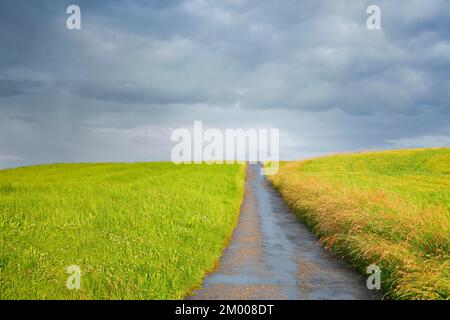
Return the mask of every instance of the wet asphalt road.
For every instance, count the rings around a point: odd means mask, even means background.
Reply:
[[[366,288],[365,279],[339,258],[333,256],[318,243],[317,239],[289,210],[279,195],[265,178],[259,174],[259,165],[249,165],[247,171],[247,179],[244,198],[238,223],[229,246],[224,250],[218,270],[206,277],[200,290],[195,291],[193,296],[187,299],[353,299],[376,299],[381,296]]]

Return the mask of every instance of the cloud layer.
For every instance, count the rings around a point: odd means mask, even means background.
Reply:
[[[170,131],[180,126],[191,127],[194,120],[203,120],[208,126],[222,128],[279,127],[281,131],[281,156],[289,159],[331,152],[373,149],[448,145],[450,133],[450,8],[446,0],[375,1],[381,7],[382,31],[371,31],[366,28],[366,9],[374,1],[287,0],[283,1],[230,0],[206,1],[28,1],[1,1],[0,6],[0,162],[1,167],[38,163],[69,161],[137,161],[170,159]],[[82,8],[82,30],[67,30],[65,8],[74,2]]]

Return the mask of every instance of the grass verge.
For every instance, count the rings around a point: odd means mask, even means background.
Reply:
[[[400,299],[449,299],[450,285],[450,148],[421,149],[337,155],[302,161],[282,163],[279,172],[270,178],[272,182],[295,213],[319,236],[321,241],[326,247],[340,255],[364,274],[370,264],[377,264],[382,270],[382,286],[387,298]]]

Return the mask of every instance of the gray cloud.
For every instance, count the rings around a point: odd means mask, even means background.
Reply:
[[[7,97],[19,95],[24,95],[30,92],[36,88],[40,85],[37,81],[24,80],[2,79],[0,77],[0,97]]]
[[[284,157],[292,158],[329,152],[409,146],[423,146],[435,138],[439,145],[447,144],[450,91],[450,9],[445,0],[377,1],[382,10],[382,31],[369,31],[366,27],[366,7],[374,1],[289,0],[285,1],[227,0],[209,1],[75,1],[82,8],[82,30],[70,31],[65,28],[65,8],[74,1],[1,1],[0,6],[0,124],[0,154],[26,160],[0,159],[0,166],[60,161],[123,160],[126,152],[126,159],[169,159],[171,142],[152,130],[168,133],[169,128],[188,126],[195,120],[203,120],[218,127],[279,126],[284,133]],[[131,131],[150,137],[142,140],[152,151],[142,151],[142,144],[136,144]]]

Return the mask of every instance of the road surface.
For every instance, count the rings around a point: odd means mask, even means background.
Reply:
[[[224,250],[218,270],[207,276],[202,285],[202,289],[196,291],[189,299],[332,299],[378,299],[380,295],[366,288],[365,279],[343,261],[329,253],[318,243],[317,239],[289,210],[279,195],[272,187],[265,177],[259,174],[259,165],[248,165],[244,198],[238,223],[229,246]]]

